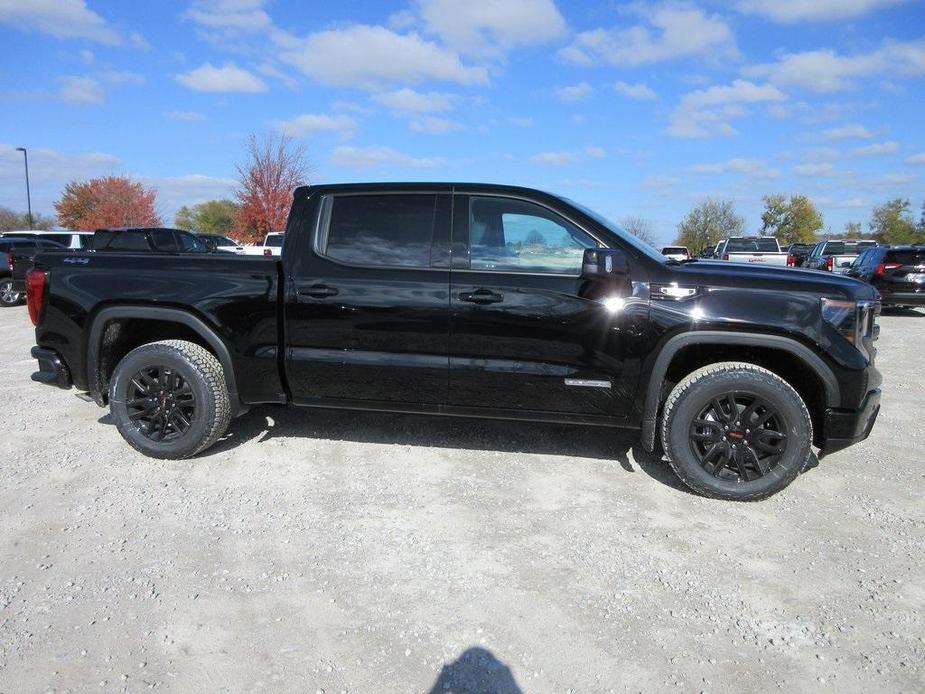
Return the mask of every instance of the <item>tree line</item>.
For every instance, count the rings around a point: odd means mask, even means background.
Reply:
[[[759,235],[775,237],[782,246],[793,243],[815,243],[823,238],[860,238],[864,235],[860,222],[849,222],[842,232],[821,231],[824,225],[823,218],[812,201],[806,195],[765,195]],[[725,237],[744,235],[747,221],[735,211],[734,203],[727,200],[706,199],[691,209],[679,224],[674,244],[686,247],[696,254],[713,247]],[[868,237],[887,244],[902,244],[925,243],[925,202],[918,221],[914,221],[911,203],[908,199],[896,198],[873,209],[868,225]],[[634,228],[628,227],[634,234]]]
[[[263,136],[250,135],[247,141],[245,160],[236,166],[237,180],[232,199],[211,200],[191,206],[183,206],[175,214],[174,225],[179,228],[198,232],[233,236],[241,242],[259,242],[268,232],[284,230],[293,189],[308,182],[309,168],[304,148],[286,136]],[[156,186],[149,187],[123,176],[106,176],[92,179],[70,181],[54,204],[56,218],[33,214],[31,221],[28,216],[0,206],[0,231],[29,228],[48,229],[56,224],[69,229],[86,230],[132,226],[158,226],[164,223],[158,211]]]

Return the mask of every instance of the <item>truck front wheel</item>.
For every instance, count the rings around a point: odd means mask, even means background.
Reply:
[[[783,489],[799,475],[809,459],[813,435],[811,418],[803,400],[789,384],[770,371],[749,363],[727,362],[709,365],[691,373],[675,386],[665,403],[662,422],[662,443],[670,464],[680,479],[695,492],[714,498],[746,501],[766,498]]]
[[[213,354],[197,344],[178,339],[145,344],[131,351],[117,364],[111,380],[109,392],[110,412],[121,435],[133,447],[147,456],[165,459],[180,459],[192,456],[208,448],[225,433],[231,417],[230,402],[221,364]]]

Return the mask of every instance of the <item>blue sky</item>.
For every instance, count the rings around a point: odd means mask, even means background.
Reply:
[[[392,3],[352,0],[330,3],[271,0],[207,0],[144,2],[89,0],[0,0],[0,206],[25,209],[21,146],[29,147],[34,211],[48,213],[67,180],[114,173],[128,175],[159,188],[159,209],[168,222],[178,206],[229,195],[248,132],[286,131],[305,143],[316,181],[409,180],[493,181],[541,187],[576,199],[617,220],[630,214],[651,220],[661,241],[669,242],[686,210],[705,196],[732,198],[753,232],[760,225],[761,196],[769,192],[804,193],[813,197],[833,232],[852,221],[868,222],[871,207],[893,197],[909,197],[918,215],[925,193],[925,2],[910,0],[743,0],[653,3],[585,2],[558,0],[412,0]]]

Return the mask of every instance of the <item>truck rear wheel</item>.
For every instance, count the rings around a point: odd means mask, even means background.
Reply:
[[[150,457],[166,459],[180,459],[192,456],[211,446],[226,432],[231,416],[230,402],[221,364],[213,354],[197,344],[178,339],[145,344],[129,352],[116,366],[110,385],[109,397],[111,414],[121,435],[132,447]]]
[[[769,370],[747,363],[727,362],[709,365],[690,374],[675,386],[665,404],[662,422],[662,443],[670,464],[680,479],[694,491],[709,497],[743,501],[764,499],[783,489],[799,475],[809,459],[813,435],[811,418],[803,400],[790,385]]]
[[[21,292],[13,291],[13,282],[11,278],[6,278],[0,281],[0,306],[9,307],[19,304],[22,297]]]

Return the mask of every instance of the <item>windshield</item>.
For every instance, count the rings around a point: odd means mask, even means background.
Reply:
[[[725,249],[726,253],[735,252],[778,252],[779,248],[777,242],[774,238],[730,238]]]
[[[670,260],[655,248],[646,243],[641,241],[618,225],[609,220],[583,205],[565,197],[558,198],[577,209],[592,219],[619,238],[628,245],[639,252],[658,262],[663,264]]]

